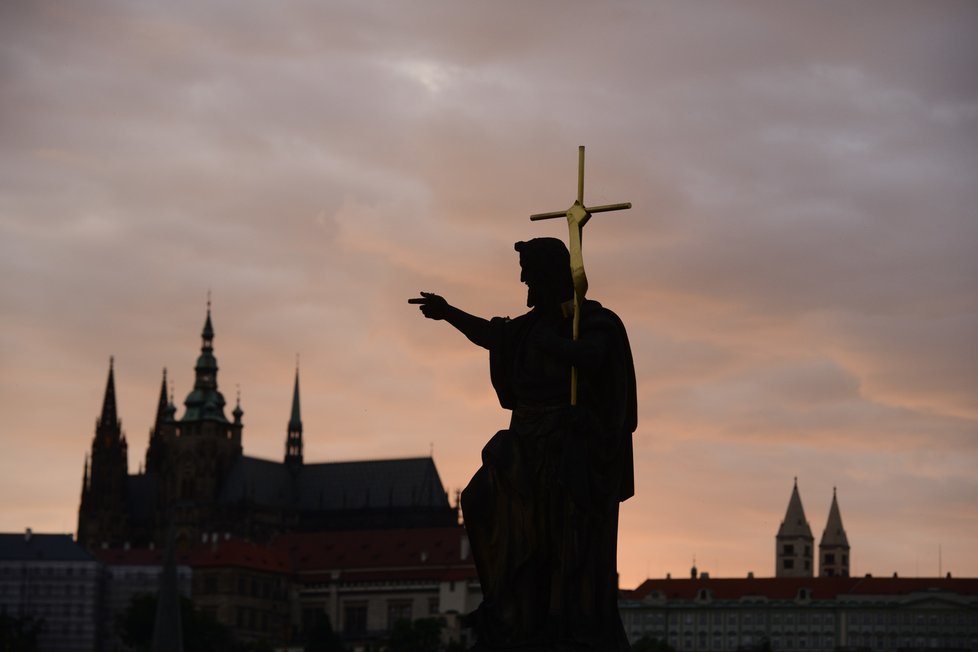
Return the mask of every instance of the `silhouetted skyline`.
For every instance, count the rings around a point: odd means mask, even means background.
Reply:
[[[566,205],[575,192],[576,146],[587,145],[588,202],[632,201],[632,211],[594,217],[585,245],[591,297],[613,306],[628,327],[638,375],[639,427],[635,434],[636,496],[621,508],[621,585],[688,570],[692,556],[715,577],[773,573],[773,541],[796,475],[813,529],[820,531],[837,485],[857,574],[935,575],[940,545],[945,572],[978,576],[978,458],[976,244],[978,7],[961,3],[743,3],[705,7],[685,3],[541,4],[500,12],[496,5],[316,3],[177,3],[159,7],[98,0],[83,6],[9,2],[0,6],[0,198],[0,411],[5,452],[0,459],[0,531],[74,532],[84,459],[100,409],[109,356],[114,355],[118,406],[135,472],[154,418],[162,368],[167,367],[178,404],[191,388],[207,292],[211,290],[221,388],[230,399],[240,385],[245,448],[253,455],[279,460],[287,433],[297,352],[301,354],[304,456],[323,462],[433,454],[448,490],[465,486],[488,435],[507,424],[485,376],[485,358],[458,334],[428,327],[403,300],[427,289],[476,314],[520,314],[525,304],[512,242],[539,236],[567,237],[565,225],[528,220],[528,215]]]

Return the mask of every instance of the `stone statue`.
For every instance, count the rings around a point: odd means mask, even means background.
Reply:
[[[446,320],[475,344],[489,351],[491,381],[502,407],[513,411],[509,427],[496,433],[484,447],[481,466],[462,493],[462,510],[483,592],[483,604],[465,620],[477,633],[476,651],[582,650],[621,651],[629,649],[617,609],[617,538],[619,503],[633,494],[632,434],[636,427],[636,395],[633,362],[624,326],[613,312],[582,296],[576,311],[580,334],[574,338],[575,289],[571,274],[570,255],[562,241],[549,237],[516,243],[530,310],[519,317],[484,319],[464,312],[436,294],[425,292],[413,300],[427,319]],[[572,406],[571,368],[576,368]]]

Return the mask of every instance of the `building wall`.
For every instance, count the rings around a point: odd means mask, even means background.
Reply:
[[[194,573],[193,584],[193,599],[197,608],[211,615],[220,623],[231,629],[240,641],[263,641],[276,645],[283,645],[289,642],[290,587],[289,578],[281,574],[228,566],[197,568]]]
[[[846,599],[819,601],[716,600],[712,601],[623,601],[620,606],[623,624],[630,641],[634,642],[644,636],[667,641],[675,650],[737,650],[769,643],[771,651],[835,652],[839,647],[880,651],[934,648],[960,650],[978,650],[978,598],[948,593],[929,593],[906,596],[873,596],[868,599]]]
[[[443,618],[446,624],[445,637],[449,640],[464,640],[458,617],[475,609],[481,601],[481,587],[476,579],[403,581],[379,579],[374,581],[354,582],[326,581],[301,585],[298,592],[302,629],[315,622],[317,612],[324,611],[328,614],[334,629],[354,652],[387,639],[394,624],[401,619]]]
[[[44,621],[39,640],[39,649],[54,652],[91,652],[95,650],[99,634],[97,606],[100,602],[101,579],[98,562],[92,561],[14,561],[2,560],[0,564],[0,612],[15,617],[33,616]]]

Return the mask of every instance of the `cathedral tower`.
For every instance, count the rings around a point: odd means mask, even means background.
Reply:
[[[174,410],[168,403],[163,413],[161,428],[165,434],[172,427],[174,435],[162,437],[163,450],[159,485],[159,503],[173,513],[159,514],[155,537],[161,544],[172,520],[176,528],[176,536],[181,545],[198,537],[200,524],[213,522],[220,489],[232,465],[242,453],[241,437],[242,427],[239,416],[231,423],[224,414],[225,398],[219,390],[217,381],[218,367],[213,345],[215,335],[209,301],[202,336],[201,351],[195,366],[195,381],[193,389],[186,398],[184,415],[178,420],[173,419]]]
[[[805,516],[797,484],[797,477],[795,482],[785,517],[776,536],[776,577],[813,577],[813,551],[814,538]]]
[[[286,465],[291,469],[296,469],[302,466],[303,460],[302,422],[300,412],[299,389],[299,371],[297,365],[295,378],[290,420],[287,429],[287,435],[285,461]]]
[[[124,543],[127,535],[126,511],[128,465],[127,456],[127,444],[117,412],[114,377],[114,361],[110,357],[110,366],[101,414],[96,422],[95,433],[91,446],[90,463],[86,460],[85,476],[83,480],[82,497],[79,513],[77,540],[89,550],[102,544],[117,545]]]
[[[819,546],[819,575],[824,576],[834,576],[849,577],[849,557],[850,549],[845,530],[843,526],[835,489],[833,487],[833,497],[829,515]]]

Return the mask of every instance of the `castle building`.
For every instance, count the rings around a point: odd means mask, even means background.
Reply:
[[[135,474],[128,473],[127,444],[116,406],[114,362],[110,365],[101,414],[97,420],[90,454],[85,463],[78,523],[78,541],[89,550],[104,547],[163,545],[169,526],[173,526],[181,550],[209,534],[222,533],[261,543],[287,532],[451,526],[457,524],[457,512],[450,504],[432,457],[309,464],[304,461],[298,369],[296,373],[284,456],[281,462],[244,455],[242,411],[239,399],[228,419],[225,413],[226,401],[218,386],[218,366],[214,351],[215,333],[208,304],[200,352],[195,365],[195,385],[184,401],[184,413],[179,419],[170,394],[165,370],[145,460],[145,471]]]
[[[769,650],[773,652],[834,652],[855,651],[905,652],[911,650],[978,650],[978,578],[837,577],[713,578],[701,573],[697,578],[648,579],[635,590],[622,592],[618,605],[625,630],[632,644],[643,638],[665,642],[678,652]]]
[[[846,650],[896,652],[931,649],[954,650],[978,650],[978,579],[943,577],[850,577],[849,545],[835,491],[819,547],[819,574],[814,577],[812,563],[812,534],[803,509],[796,478],[785,517],[777,533],[775,577],[714,578],[693,568],[689,579],[648,579],[636,589],[620,593],[619,606],[623,625],[630,641],[649,640],[663,642],[680,652],[767,650],[774,652],[838,652]]]

